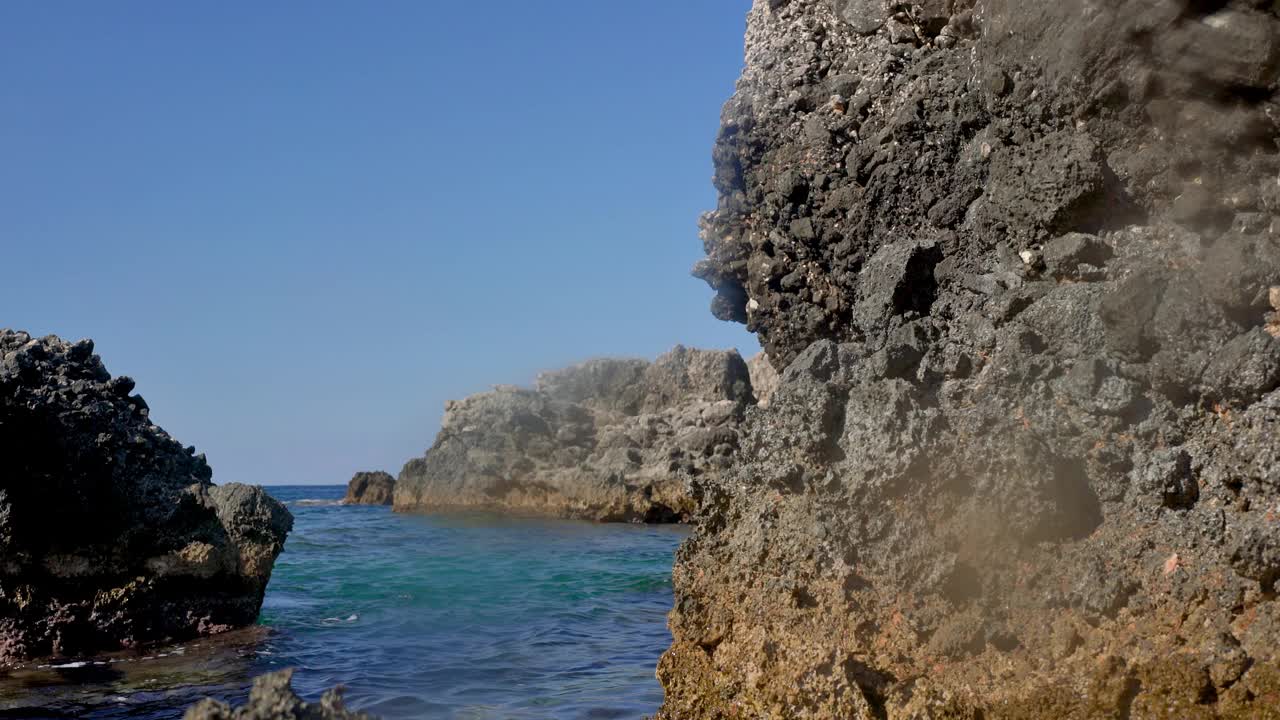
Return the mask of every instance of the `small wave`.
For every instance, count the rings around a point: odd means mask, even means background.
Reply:
[[[318,506],[335,506],[344,504],[342,500],[324,499],[301,499],[285,503],[286,505],[307,506],[305,507]]]
[[[324,618],[321,622],[325,624],[353,623],[359,620],[359,615],[354,613],[345,618],[336,617]]]

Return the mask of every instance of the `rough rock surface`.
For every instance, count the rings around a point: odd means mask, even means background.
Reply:
[[[128,377],[111,378],[88,340],[69,344],[53,336],[35,340],[26,333],[0,330],[0,523],[0,667],[33,657],[82,654],[214,633],[255,622],[274,562],[293,523],[289,511],[258,488],[235,484],[212,486],[210,466],[192,447],[184,447],[149,420],[149,408]]]
[[[875,0],[757,0],[748,20],[747,64],[715,149],[720,205],[703,220],[707,258],[694,270],[720,291],[712,311],[756,330],[783,378],[768,407],[749,411],[735,471],[699,479],[697,531],[677,556],[673,646],[660,663],[665,718],[1163,718],[1276,717],[1280,703],[1280,245],[1276,79],[1280,62],[1277,5],[1267,2],[961,0],[883,4]]]
[[[396,511],[479,509],[616,522],[667,522],[683,520],[693,509],[686,490],[689,479],[713,474],[730,465],[738,444],[738,424],[753,399],[748,368],[736,351],[706,351],[678,347],[653,362],[635,359],[599,359],[540,376],[534,389],[504,387],[447,404],[441,430],[426,456],[407,463],[396,484]]]
[[[318,703],[307,703],[295,694],[291,686],[292,670],[283,670],[256,678],[247,703],[243,706],[234,708],[227,704],[213,699],[205,699],[188,709],[184,715],[184,720],[375,720],[373,715],[346,710],[342,700],[342,688],[336,688],[325,693]]]
[[[380,471],[356,473],[349,483],[346,495],[343,502],[347,504],[382,505],[392,505],[394,496],[395,480],[390,474]]]
[[[766,352],[762,351],[747,361],[754,394],[760,407],[767,407],[773,394],[776,390],[780,381],[780,377],[771,362]]]

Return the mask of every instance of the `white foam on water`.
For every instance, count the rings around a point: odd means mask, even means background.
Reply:
[[[355,622],[359,620],[359,615],[354,613],[345,618],[332,617],[324,618],[321,622],[326,624],[349,623]]]

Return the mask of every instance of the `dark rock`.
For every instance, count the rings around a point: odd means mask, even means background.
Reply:
[[[1184,450],[1161,450],[1156,452],[1149,465],[1143,468],[1142,484],[1158,493],[1164,506],[1173,509],[1190,509],[1199,498],[1200,493],[1197,476],[1193,468],[1191,456]]]
[[[213,487],[207,462],[154,425],[130,378],[112,379],[87,341],[71,344],[54,337],[33,339],[24,332],[0,331],[0,453],[6,468],[0,475],[0,667],[40,656],[70,656],[191,638],[255,623],[273,564],[293,523],[288,511],[259,488],[233,484]]]
[[[344,503],[349,504],[378,505],[392,505],[394,498],[395,480],[390,474],[380,471],[373,472],[357,472],[349,483]]]
[[[1043,252],[1043,261],[1049,274],[1057,278],[1082,279],[1081,266],[1089,266],[1095,269],[1101,269],[1114,255],[1113,249],[1098,237],[1082,233],[1071,233],[1055,239],[1046,245]]]
[[[292,670],[284,670],[255,678],[248,702],[240,707],[233,707],[221,701],[206,699],[189,708],[184,715],[184,720],[375,720],[374,715],[346,710],[342,699],[343,689],[339,687],[325,693],[318,703],[308,703],[294,693],[291,686]]]
[[[1212,354],[1213,358],[1204,372],[1205,395],[1227,402],[1247,404],[1257,400],[1264,394],[1280,386],[1280,341],[1259,328],[1240,335]]]
[[[746,414],[734,467],[701,483],[695,534],[677,557],[671,646],[657,670],[666,692],[662,718],[770,717],[1262,717],[1280,703],[1280,587],[1280,288],[1280,246],[1265,219],[1280,213],[1277,106],[1280,6],[1250,2],[851,2],[792,0],[775,13],[758,4],[748,17],[746,64],[714,149],[720,204],[701,221],[706,257],[695,270],[760,340],[781,379],[767,406]],[[834,78],[861,77],[844,111],[856,115],[856,133],[807,133],[808,112],[785,98],[829,98]],[[784,198],[773,184],[790,173],[826,181]]]
[[[688,485],[719,473],[738,444],[738,426],[747,407],[754,403],[748,366],[735,351],[703,351],[678,347],[651,363],[643,360],[601,359],[540,376],[534,389],[503,387],[448,404],[439,436],[424,457],[410,461],[401,472],[395,491],[396,511],[430,511],[474,509],[608,521],[668,522],[686,519],[695,505]]]
[[[1280,532],[1277,532],[1276,520],[1266,518],[1246,517],[1237,519],[1228,529],[1231,565],[1240,575],[1258,581],[1263,589],[1273,592],[1276,581],[1280,579]]]
[[[1046,136],[1026,145],[1004,148],[992,155],[987,204],[991,219],[1013,228],[1024,228],[1030,232],[1044,230],[1057,232],[1080,227],[1102,200],[1103,177],[1097,144],[1088,134],[1064,131]]]

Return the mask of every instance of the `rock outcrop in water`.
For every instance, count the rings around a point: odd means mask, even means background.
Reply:
[[[660,664],[665,718],[1160,718],[1275,717],[1280,698],[1280,231],[1277,78],[1280,65],[1280,20],[1273,2],[1151,0],[880,2],[876,0],[757,0],[748,20],[747,64],[715,149],[720,206],[703,220],[707,258],[694,271],[719,290],[713,312],[756,330],[783,378],[768,408],[749,411],[736,470],[699,479],[697,531],[676,560],[673,645]]]
[[[343,502],[347,504],[380,505],[392,505],[394,496],[395,480],[390,474],[380,471],[372,472],[357,472],[348,485],[347,492]]]
[[[257,487],[211,484],[211,468],[193,447],[185,448],[150,421],[148,407],[128,377],[110,377],[88,340],[70,344],[52,336],[35,340],[25,333],[0,329],[0,552],[0,668],[31,657],[78,654],[195,637],[255,622],[272,567],[293,521],[287,510]]]
[[[534,389],[503,387],[448,404],[437,440],[425,456],[407,463],[396,484],[396,511],[478,509],[615,522],[669,522],[684,519],[693,509],[686,490],[688,479],[713,475],[729,465],[738,444],[738,423],[753,399],[747,366],[736,351],[706,351],[678,347],[656,360],[600,359],[540,376]]]
[[[318,703],[307,703],[295,694],[291,686],[293,670],[284,670],[255,678],[247,704],[235,708],[221,701],[206,699],[188,709],[184,715],[184,720],[375,720],[373,715],[350,711],[344,707],[341,688],[336,688],[325,693]]]

